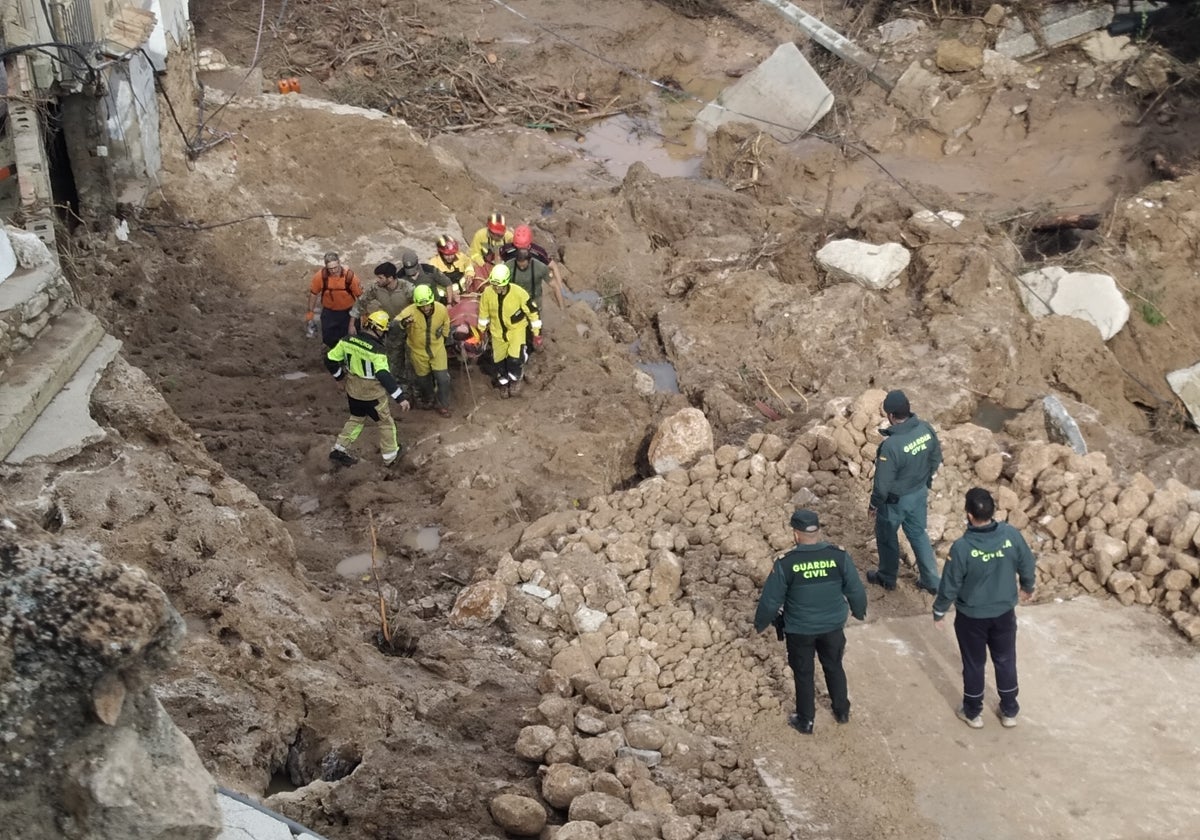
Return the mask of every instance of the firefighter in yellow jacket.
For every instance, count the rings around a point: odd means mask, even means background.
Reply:
[[[432,286],[421,284],[414,288],[412,298],[414,302],[399,313],[394,321],[405,331],[409,355],[416,379],[419,408],[433,408],[436,383],[436,410],[443,417],[450,417],[450,382],[446,342],[450,334],[450,321],[446,305],[436,301]]]
[[[347,467],[357,461],[347,450],[361,435],[367,417],[375,421],[379,429],[379,447],[384,464],[394,464],[400,452],[395,423],[388,404],[389,397],[397,401],[402,412],[409,410],[409,403],[390,370],[383,339],[390,325],[389,315],[382,310],[373,312],[364,318],[358,334],[341,338],[327,354],[324,364],[337,381],[344,381],[350,415],[329,454],[330,460]]]
[[[501,263],[492,267],[487,287],[480,298],[478,324],[480,330],[488,329],[496,371],[495,383],[501,390],[502,399],[519,392],[525,354],[526,332],[530,329],[535,340],[539,340],[541,325],[540,314],[528,294],[522,287],[510,283],[511,272],[507,265]]]

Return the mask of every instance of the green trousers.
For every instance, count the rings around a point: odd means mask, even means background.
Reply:
[[[931,542],[927,533],[927,509],[928,489],[922,488],[899,497],[897,502],[881,506],[876,512],[875,531],[877,551],[879,558],[878,575],[885,583],[894,584],[898,575],[900,555],[898,530],[902,528],[915,556],[919,572],[919,585],[936,590],[941,582]]]

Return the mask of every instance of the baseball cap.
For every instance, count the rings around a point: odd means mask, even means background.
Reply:
[[[790,521],[791,527],[795,530],[807,532],[813,532],[819,530],[820,526],[818,515],[813,511],[805,509],[796,509],[791,516]]]
[[[405,250],[402,254],[402,267],[403,273],[410,277],[417,275],[419,268],[419,260],[415,252],[411,250]]]
[[[903,391],[899,390],[891,390],[885,397],[882,407],[885,412],[891,414],[908,414],[910,410],[909,400]]]

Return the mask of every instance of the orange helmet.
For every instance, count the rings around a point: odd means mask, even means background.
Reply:
[[[513,245],[519,249],[526,249],[530,247],[532,243],[532,233],[531,228],[527,225],[520,225],[515,228],[513,241]]]
[[[490,214],[487,220],[487,229],[489,233],[495,236],[503,236],[507,230],[505,219],[502,213],[495,213]]]
[[[437,250],[440,255],[444,257],[454,257],[459,251],[459,245],[455,237],[444,235],[438,238],[437,243]]]

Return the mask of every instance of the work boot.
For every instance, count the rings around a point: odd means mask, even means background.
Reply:
[[[510,386],[510,391],[513,396],[515,396],[519,394],[522,388],[522,382],[519,380],[514,380]]]
[[[331,461],[342,466],[350,466],[356,463],[356,459],[351,455],[343,450],[335,448],[329,452],[328,456]]]
[[[917,589],[931,595],[937,596],[938,592],[938,587],[934,586],[930,586],[919,582],[916,585]]]
[[[383,454],[382,459],[385,466],[389,467],[394,465],[399,462],[399,457],[402,450],[402,446],[398,446],[397,450],[391,453]]]
[[[814,725],[813,721],[807,721],[801,720],[797,714],[792,714],[788,716],[788,726],[802,734],[811,735],[813,734]]]
[[[500,395],[502,399],[508,399],[511,395],[510,386],[506,384],[498,387],[500,387]]]
[[[879,586],[888,591],[893,591],[896,587],[895,581],[890,583],[884,580],[877,571],[873,570],[867,571],[867,579],[868,583]]]
[[[444,418],[448,418],[451,416],[451,412],[449,408],[445,406],[438,406],[436,410],[439,415]]]

